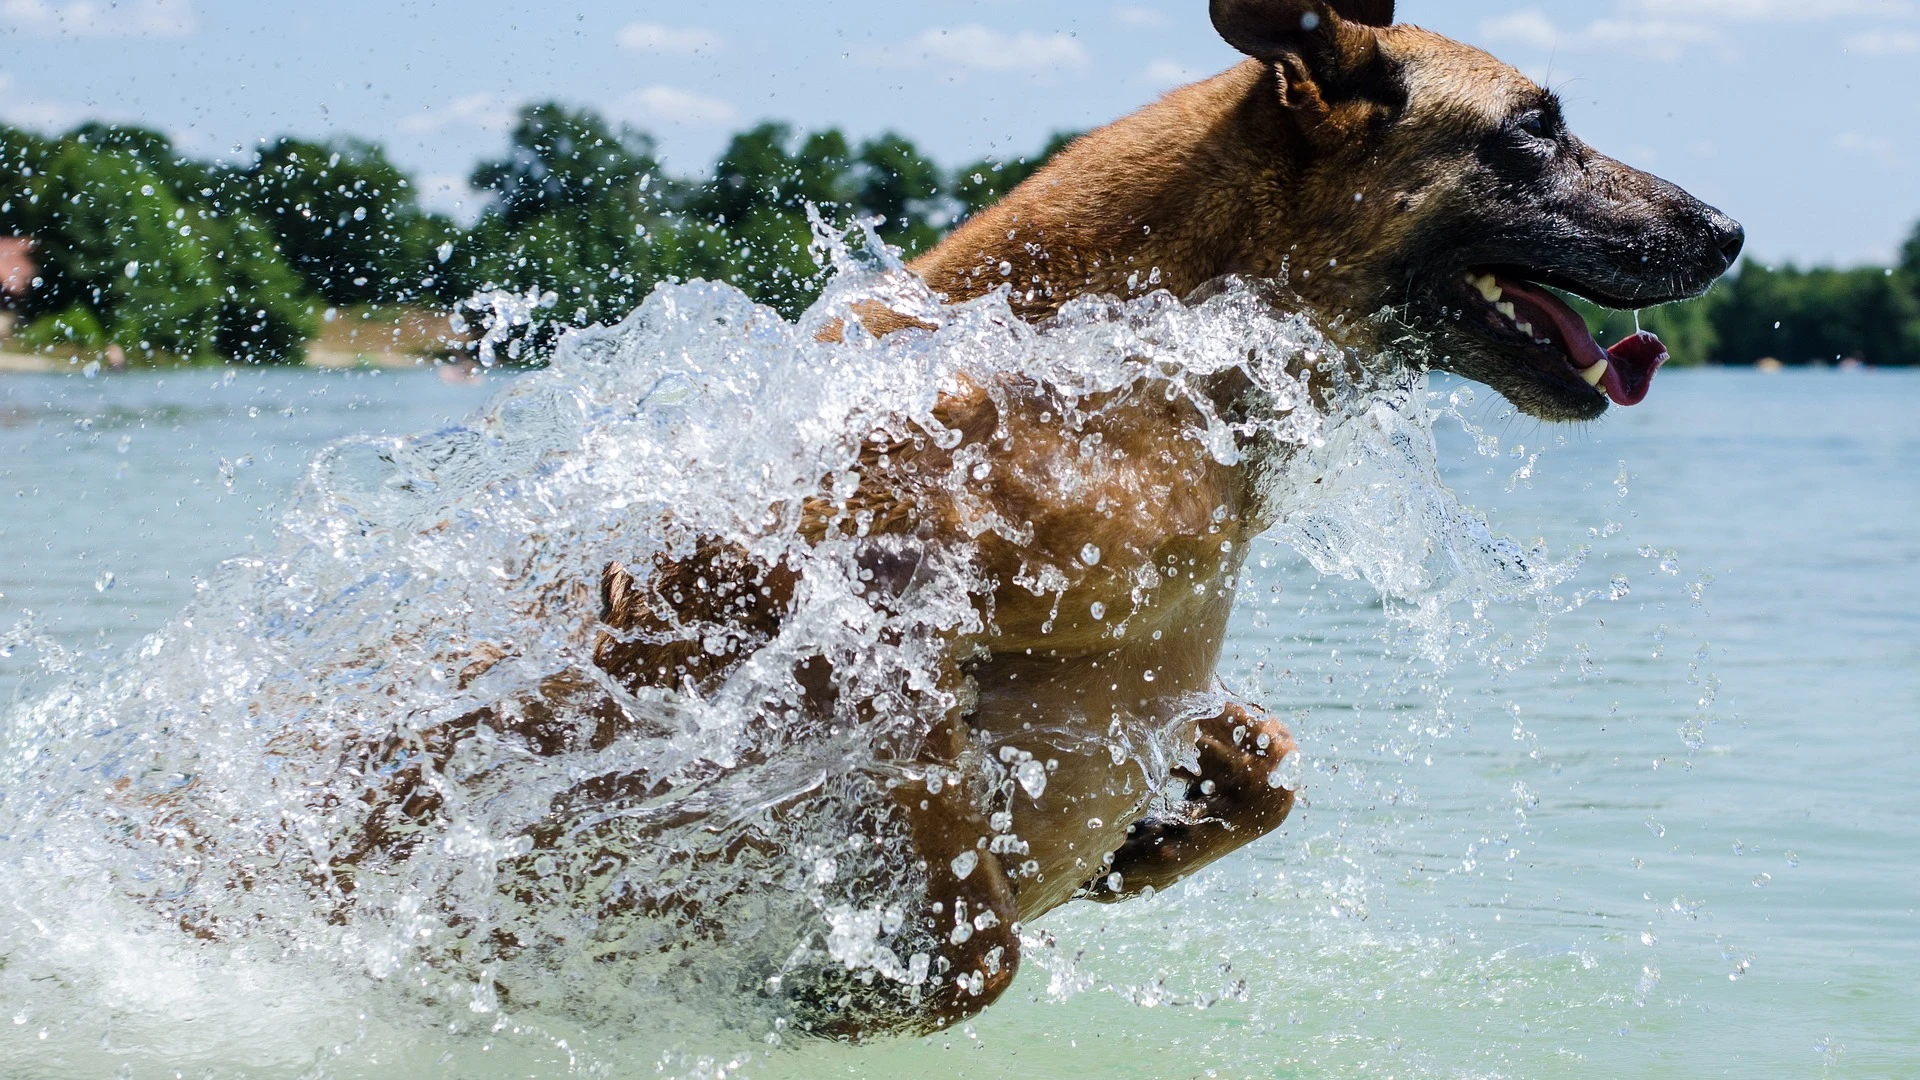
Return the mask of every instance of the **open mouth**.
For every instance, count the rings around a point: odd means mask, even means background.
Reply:
[[[1642,330],[1605,349],[1592,335],[1584,319],[1562,300],[1543,286],[1505,270],[1468,270],[1464,276],[1469,313],[1477,315],[1481,328],[1509,349],[1526,351],[1532,360],[1550,370],[1556,361],[1589,387],[1621,407],[1636,405],[1646,398],[1656,372],[1669,356],[1658,337]]]

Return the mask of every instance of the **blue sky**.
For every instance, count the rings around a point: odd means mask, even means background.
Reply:
[[[595,107],[655,134],[671,168],[690,173],[707,166],[730,132],[764,117],[867,135],[894,128],[949,165],[1040,145],[1051,131],[1093,127],[1144,104],[1173,84],[1221,71],[1237,57],[1210,32],[1203,0],[786,0],[726,0],[701,4],[599,0],[539,6],[490,0],[348,0],[298,5],[262,0],[0,0],[0,120],[53,130],[90,117],[137,121],[170,132],[192,153],[229,156],[276,134],[359,135],[382,141],[442,208],[467,199],[462,179],[479,158],[497,152],[517,104],[549,98]],[[1402,0],[1400,17],[1481,45],[1562,91],[1578,132],[1603,150],[1672,179],[1745,221],[1753,253],[1768,260],[1852,263],[1885,260],[1920,217],[1920,0]]]

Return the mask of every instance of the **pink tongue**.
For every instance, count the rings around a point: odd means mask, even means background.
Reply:
[[[1563,301],[1543,288],[1503,277],[1497,280],[1502,290],[1532,324],[1539,325],[1541,315],[1553,323],[1574,367],[1579,370],[1588,370],[1603,359],[1609,363],[1600,385],[1614,403],[1624,407],[1638,404],[1647,397],[1654,374],[1668,358],[1666,348],[1655,335],[1642,331],[1628,337],[1604,352],[1589,330],[1584,320]]]
[[[1647,397],[1655,373],[1669,359],[1668,352],[1658,337],[1651,333],[1640,331],[1620,341],[1608,350],[1609,365],[1601,383],[1611,400],[1617,405],[1625,407],[1639,404]]]

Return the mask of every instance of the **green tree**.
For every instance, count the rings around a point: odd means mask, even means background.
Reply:
[[[1801,270],[1789,265],[1774,270],[1749,260],[1717,295],[1713,319],[1720,339],[1719,360],[1730,363],[1748,363],[1765,356],[1789,362],[1830,362],[1844,358],[1859,358],[1875,364],[1900,365],[1920,363],[1920,303],[1897,272],[1883,268]]]
[[[473,185],[494,192],[494,201],[475,228],[456,243],[447,267],[454,286],[465,294],[495,288],[556,293],[558,321],[575,325],[615,321],[632,311],[661,278],[718,272],[726,268],[724,239],[699,224],[689,225],[675,213],[685,194],[682,186],[663,178],[648,137],[626,128],[616,128],[592,112],[543,103],[525,108],[512,134],[508,154],[475,170]],[[552,327],[536,335],[536,348],[554,333]]]
[[[23,305],[27,319],[54,318],[50,328],[27,327],[29,339],[64,340],[81,347],[116,342],[131,351],[193,358],[218,356],[260,363],[298,358],[316,325],[313,306],[300,281],[275,251],[272,237],[246,216],[222,216],[208,198],[210,174],[180,163],[162,137],[137,140],[101,139],[99,128],[83,128],[51,144],[9,136],[7,153],[39,158],[0,209],[0,232],[35,237],[42,281]]]
[[[498,200],[495,210],[508,226],[517,226],[554,211],[592,206],[606,202],[610,192],[620,192],[654,177],[659,171],[651,138],[625,127],[615,128],[590,110],[571,110],[554,102],[524,107],[512,135],[507,157],[480,165],[470,179],[475,188],[493,192]]]
[[[209,164],[178,154],[169,137],[159,132],[136,126],[93,121],[80,125],[66,136],[65,140],[92,147],[98,151],[121,153],[142,165],[182,202],[191,202],[212,196],[215,171]]]
[[[273,232],[281,253],[314,292],[336,306],[414,302],[440,285],[437,248],[458,233],[451,221],[425,213],[409,180],[372,144],[352,141],[326,145],[285,138],[266,148],[251,167],[231,175],[227,186],[231,201]]]
[[[936,245],[954,216],[942,194],[944,176],[936,164],[922,155],[909,140],[890,132],[862,143],[853,161],[854,201],[861,214],[880,216],[883,220],[877,231],[885,242],[900,247],[909,258]]]
[[[957,171],[952,187],[952,194],[960,204],[962,217],[970,217],[1003,198],[1015,188],[1035,174],[1070,144],[1080,137],[1080,133],[1056,133],[1038,153],[1009,160],[993,158],[983,159]]]
[[[731,283],[792,319],[818,296],[827,274],[816,259],[807,208],[810,204],[830,219],[844,217],[855,208],[858,189],[853,172],[853,155],[844,136],[836,130],[814,133],[798,141],[788,125],[767,123],[735,136],[718,162],[712,180],[693,194],[687,204],[690,215],[724,239],[720,246],[721,264],[701,269]]]
[[[1714,362],[1719,356],[1719,340],[1715,322],[1715,293],[1703,297],[1635,312],[1606,309],[1572,297],[1567,297],[1586,319],[1597,338],[1608,345],[1640,328],[1658,335],[1669,351],[1672,363],[1685,366]]]

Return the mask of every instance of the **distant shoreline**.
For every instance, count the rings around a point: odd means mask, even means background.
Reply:
[[[47,373],[57,371],[59,366],[51,359],[43,356],[6,352],[0,352],[0,373]]]
[[[307,342],[302,360],[272,365],[330,370],[355,369],[408,370],[472,364],[471,336],[452,331],[448,311],[428,308],[363,308],[347,309],[328,308],[321,320],[319,333]],[[65,346],[43,351],[22,351],[27,343],[12,333],[11,312],[0,311],[0,373],[46,374],[97,366],[95,370],[149,369],[236,366],[233,361],[209,356],[198,359],[183,359],[169,355],[132,359],[126,350],[110,344],[103,348]]]
[[[259,365],[264,368],[327,370],[431,370],[447,365],[446,359],[403,353],[355,353],[333,350],[312,349],[303,363]],[[134,364],[118,369],[109,369],[95,360],[0,351],[0,374],[52,374],[83,371],[90,365],[99,364],[95,371],[162,370],[183,370],[248,366],[229,363]]]

